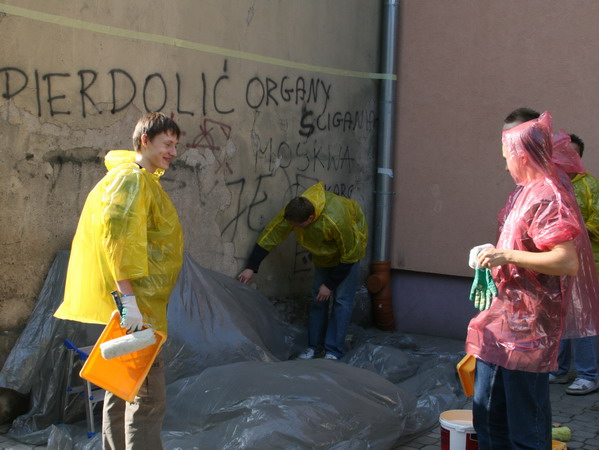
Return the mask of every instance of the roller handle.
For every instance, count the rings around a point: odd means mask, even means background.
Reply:
[[[111,292],[111,294],[121,317],[122,319],[123,306],[120,292],[117,290]],[[147,323],[143,324],[145,328],[150,328],[151,326]]]
[[[119,291],[115,290],[116,291],[112,291],[111,294],[121,317],[122,317],[123,306],[121,298]]]

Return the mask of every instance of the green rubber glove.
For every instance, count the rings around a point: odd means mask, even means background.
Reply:
[[[492,277],[491,272],[488,268],[482,268],[476,270],[470,294],[470,300],[474,302],[474,307],[482,311],[486,310],[490,307],[493,297],[497,295],[498,292]]]

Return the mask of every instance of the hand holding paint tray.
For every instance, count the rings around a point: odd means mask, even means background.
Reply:
[[[100,347],[104,343],[116,339],[121,339],[128,336],[125,329],[120,326],[120,314],[115,309],[110,320],[99,338],[80,372],[80,376],[97,386],[109,391],[126,401],[131,402],[139,390],[158,354],[165,340],[165,334],[151,329],[155,336],[155,343],[137,351],[107,359],[102,356]],[[121,346],[119,352],[123,351]]]

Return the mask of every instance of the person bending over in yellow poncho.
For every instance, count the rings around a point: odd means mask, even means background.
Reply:
[[[105,162],[108,172],[91,191],[86,200],[73,241],[67,274],[64,301],[55,313],[57,318],[89,323],[107,324],[116,307],[110,292],[118,290],[122,296],[123,310],[121,325],[129,331],[140,329],[146,324],[166,334],[167,330],[166,306],[182,264],[183,234],[175,207],[158,181],[176,156],[180,130],[177,124],[162,113],[148,113],[138,121],[133,134],[134,151],[114,150],[107,153]],[[162,449],[160,434],[166,406],[163,359],[159,355],[134,401],[129,404],[108,391],[104,400],[102,436],[104,449]]]
[[[325,191],[322,183],[317,183],[305,191],[302,195],[291,200],[265,228],[258,239],[247,264],[247,268],[238,275],[238,279],[247,285],[258,270],[261,262],[275,246],[284,241],[293,230],[298,244],[310,252],[315,266],[315,271],[312,289],[313,301],[311,305],[308,320],[309,346],[299,355],[297,359],[312,359],[324,349],[326,359],[335,360],[343,356],[345,339],[351,318],[359,275],[359,262],[365,255],[367,240],[367,224],[362,210],[356,201]],[[333,299],[333,307],[329,318],[329,299]]]

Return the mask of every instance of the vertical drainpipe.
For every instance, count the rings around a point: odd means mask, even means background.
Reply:
[[[379,105],[379,116],[377,166],[375,189],[375,207],[374,228],[371,234],[373,241],[373,261],[371,265],[371,274],[367,280],[367,287],[372,296],[373,315],[376,326],[384,330],[395,330],[395,324],[393,312],[389,254],[391,213],[393,190],[393,168],[394,130],[396,80],[384,79],[380,82]],[[396,71],[397,36],[399,0],[383,0],[383,19],[382,54],[381,73],[392,74]]]

